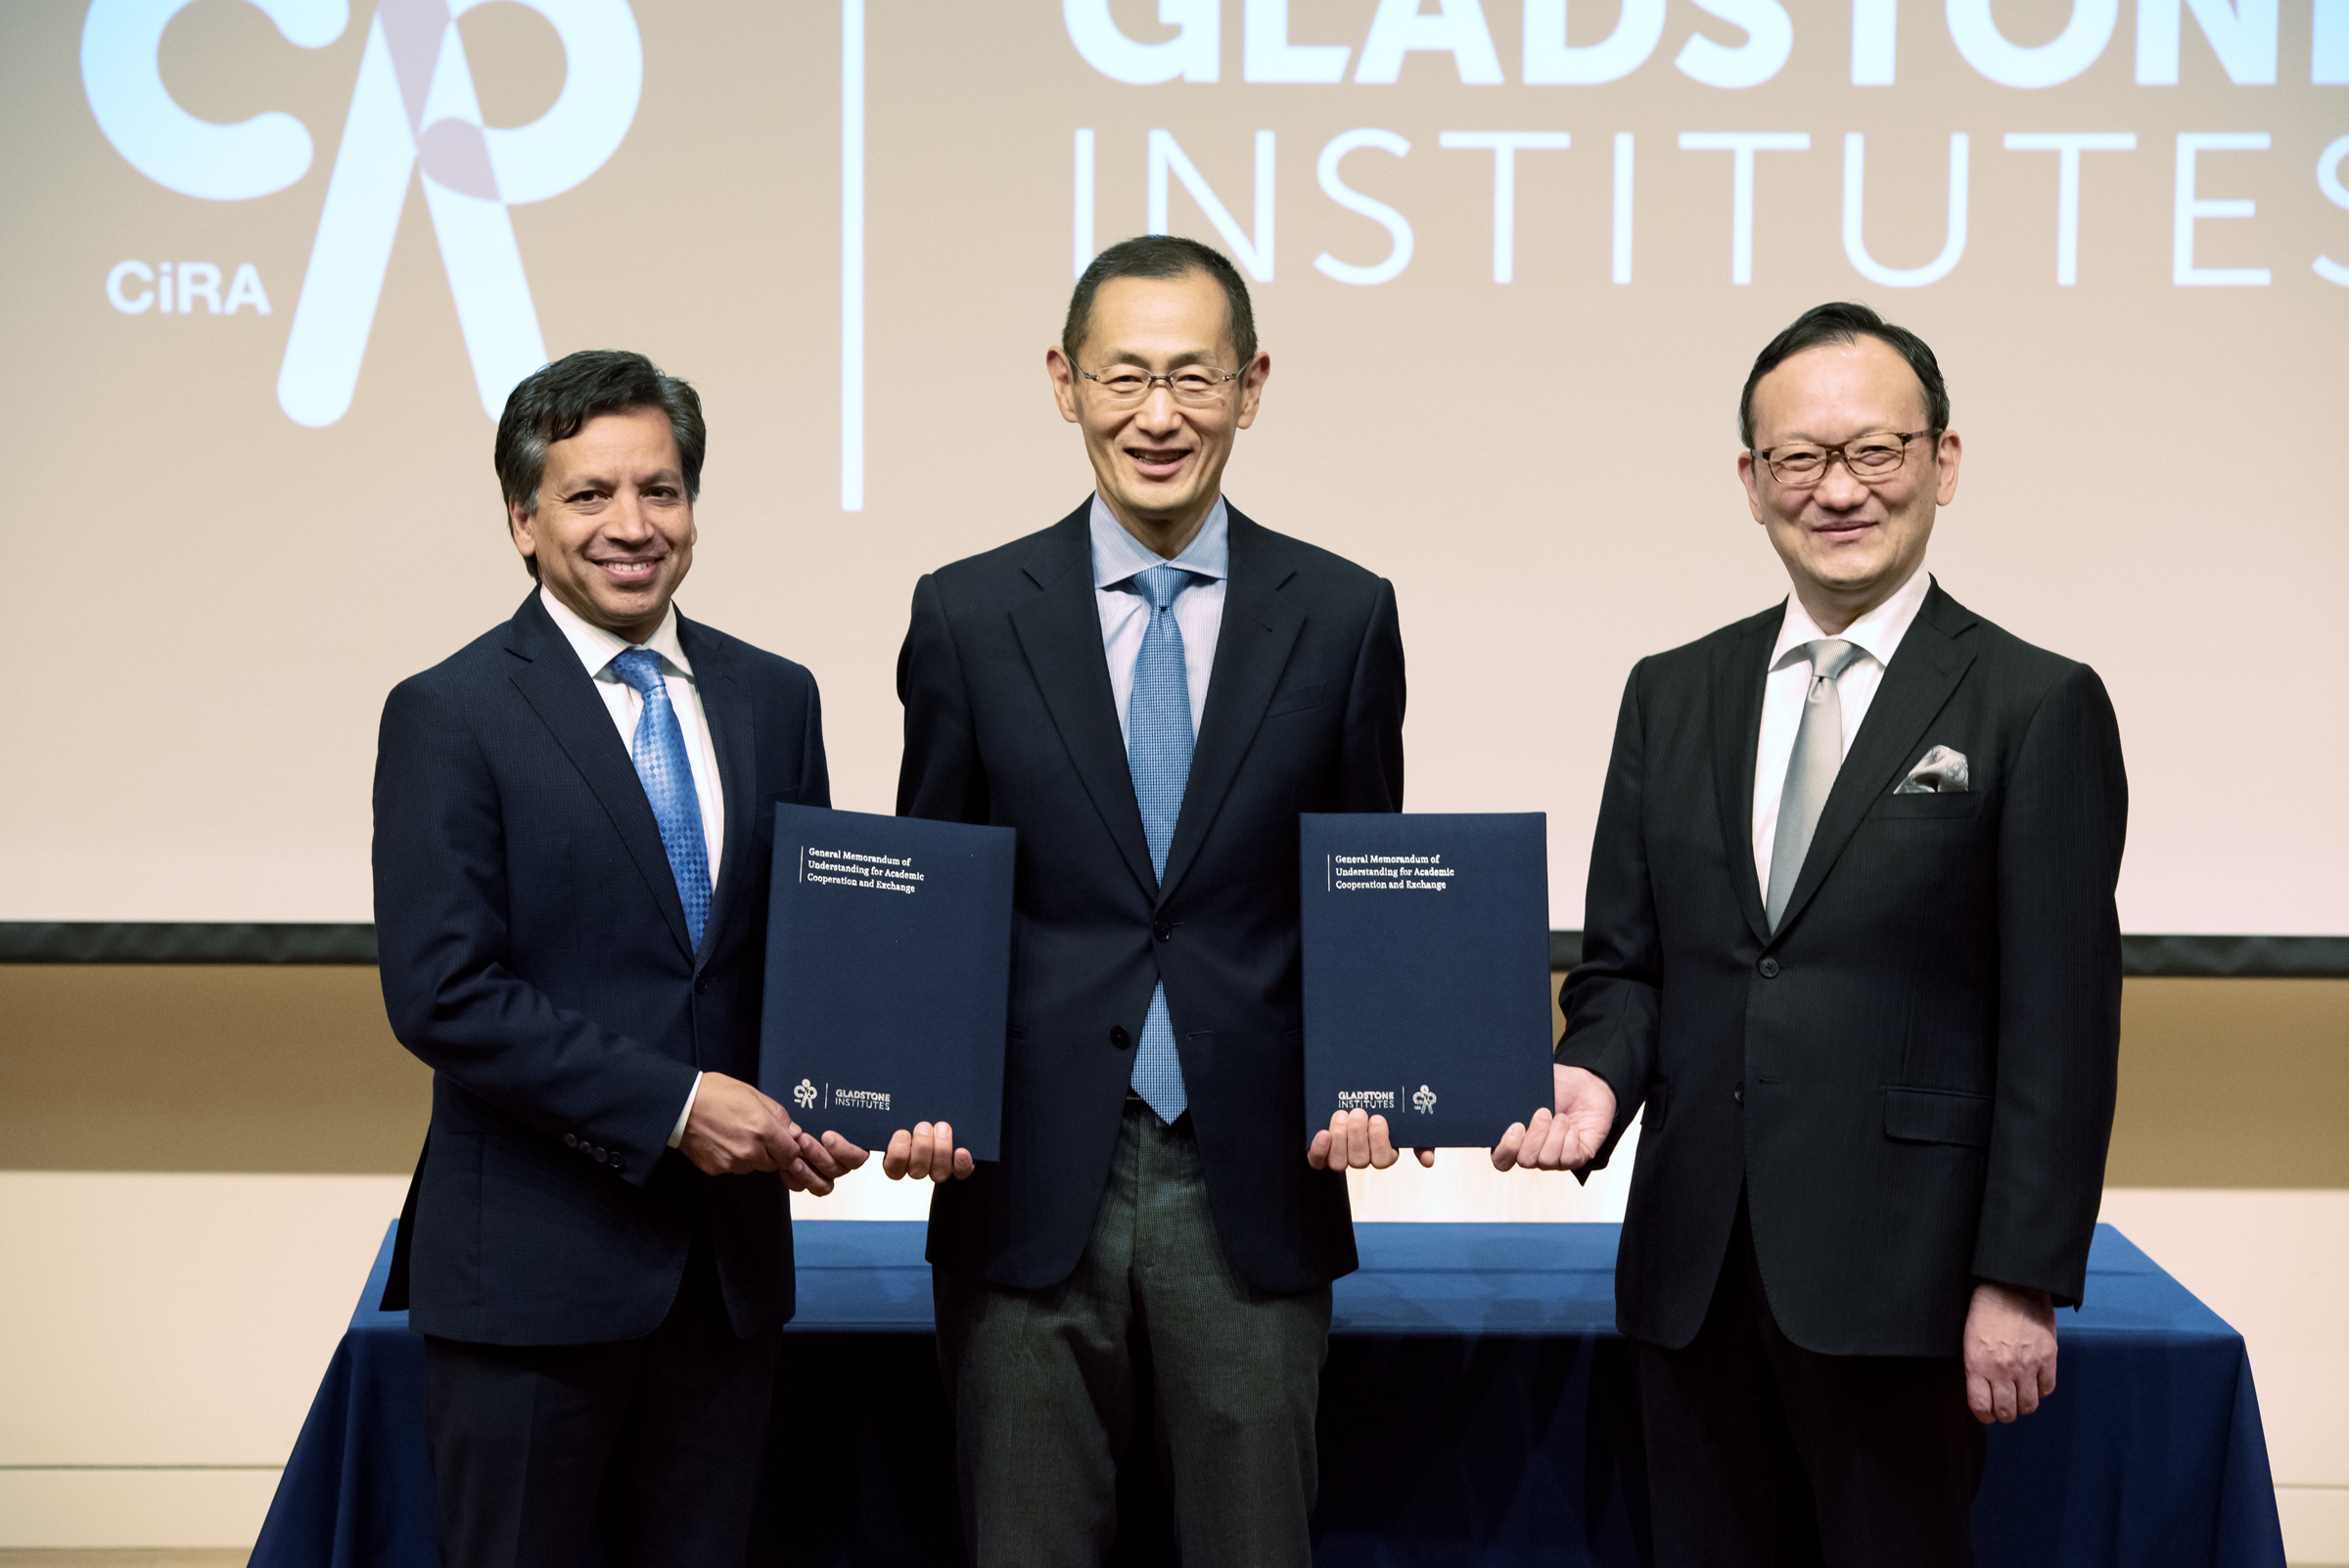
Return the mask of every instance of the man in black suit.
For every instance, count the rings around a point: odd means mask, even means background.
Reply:
[[[1017,828],[1016,922],[1000,1162],[974,1169],[946,1129],[920,1125],[894,1138],[884,1169],[938,1179],[929,1247],[968,1538],[981,1567],[1099,1563],[1115,1536],[1116,1468],[1136,1442],[1167,1470],[1186,1564],[1305,1565],[1315,1478],[1314,1416],[1335,1278],[1357,1267],[1343,1167],[1393,1163],[1385,1122],[1356,1112],[1305,1140],[1298,879],[1299,812],[1398,810],[1403,791],[1404,659],[1391,584],[1332,554],[1260,527],[1223,501],[1220,481],[1237,432],[1253,422],[1267,375],[1244,284],[1225,257],[1192,241],[1157,236],[1113,246],[1087,268],[1046,364],[1063,418],[1082,427],[1096,493],[1054,527],[921,578],[898,669],[906,721],[899,812]],[[1134,1430],[1144,1395],[1155,1395],[1155,1432]]]
[[[1617,1274],[1620,1328],[1635,1341],[1660,1564],[1964,1564],[1985,1422],[2030,1412],[2055,1387],[2054,1307],[2080,1302],[2113,1109],[2121,987],[2116,893],[2127,791],[2112,706],[2092,669],[2024,643],[1960,607],[1922,569],[1936,509],[1955,497],[1960,453],[1938,362],[1922,341],[1856,304],[1811,310],[1762,351],[1741,399],[1740,479],[1795,590],[1787,603],[1635,666],[1624,697],[1591,856],[1583,960],[1567,981],[1554,1103],[1503,1137],[1495,1163],[1595,1170],[1645,1105]]]
[[[786,1183],[822,1192],[854,1155],[811,1140],[755,1086],[773,803],[828,804],[817,691],[806,669],[676,615],[669,601],[690,567],[706,434],[697,393],[636,353],[579,352],[531,375],[509,396],[494,454],[513,538],[538,585],[509,622],[393,690],[383,713],[374,794],[376,910],[384,992],[394,1035],[435,1071],[431,1132],[405,1222],[412,1324],[426,1336],[428,1430],[446,1568],[586,1562],[705,1565],[743,1560],[779,1333],[794,1305]]]

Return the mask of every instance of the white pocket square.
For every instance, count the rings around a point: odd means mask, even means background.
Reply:
[[[1968,761],[1962,754],[1945,746],[1936,745],[1927,753],[1895,789],[1895,794],[1956,793],[1968,791],[1970,780]]]

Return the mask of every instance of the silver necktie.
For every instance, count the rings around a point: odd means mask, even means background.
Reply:
[[[1775,827],[1766,905],[1769,928],[1774,933],[1784,912],[1843,758],[1843,720],[1837,678],[1862,650],[1842,639],[1820,639],[1805,645],[1812,668],[1812,677],[1783,786]]]

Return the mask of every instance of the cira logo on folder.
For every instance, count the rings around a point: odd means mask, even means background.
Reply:
[[[1412,1096],[1412,1105],[1419,1114],[1426,1115],[1432,1114],[1437,1103],[1438,1095],[1424,1083]]]
[[[818,1091],[812,1082],[805,1077],[792,1092],[793,1098],[803,1111],[812,1109],[818,1096]]]

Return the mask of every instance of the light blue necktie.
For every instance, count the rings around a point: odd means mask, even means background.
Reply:
[[[683,907],[690,943],[698,953],[711,901],[712,888],[701,812],[681,729],[656,654],[645,648],[629,648],[612,661],[621,676],[644,701],[631,745],[632,761],[650,802]]]
[[[1162,881],[1189,772],[1195,743],[1182,634],[1171,609],[1177,594],[1190,580],[1187,571],[1161,565],[1136,574],[1133,584],[1151,606],[1151,615],[1134,667],[1127,719],[1129,768],[1154,870]],[[1163,982],[1154,990],[1129,1079],[1132,1088],[1171,1126],[1188,1106]]]

